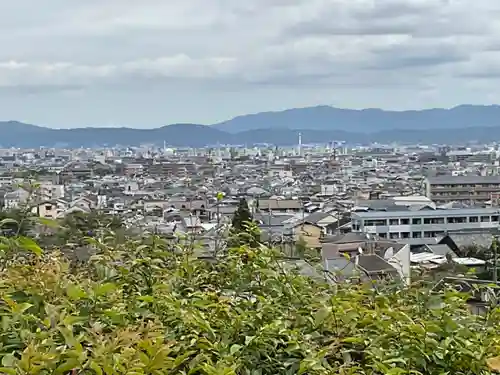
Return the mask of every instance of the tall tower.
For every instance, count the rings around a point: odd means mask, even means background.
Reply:
[[[301,132],[299,132],[298,137],[298,152],[299,156],[302,156],[302,136]]]

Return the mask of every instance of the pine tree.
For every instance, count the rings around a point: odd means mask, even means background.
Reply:
[[[259,244],[260,232],[256,224],[253,220],[248,204],[245,198],[242,198],[239,203],[238,207],[233,216],[232,225],[229,242],[228,241],[229,247],[238,247],[244,245],[248,245],[251,247],[257,247]]]
[[[237,209],[234,214],[232,221],[232,228],[236,231],[240,232],[245,230],[245,224],[253,221],[253,219],[247,202],[245,198],[241,198]]]

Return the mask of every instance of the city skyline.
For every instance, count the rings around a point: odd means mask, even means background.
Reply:
[[[330,105],[341,108],[380,108],[392,110],[450,107],[461,104],[500,104],[500,94],[495,90],[499,74],[500,50],[494,36],[498,30],[495,20],[500,11],[499,2],[479,0],[471,7],[470,2],[445,0],[323,1],[254,0],[250,3],[221,0],[146,1],[117,0],[77,2],[73,0],[49,0],[41,4],[21,0],[1,3],[0,100],[0,120],[14,120],[54,127],[108,126],[154,127],[181,122],[209,124],[227,120],[237,115],[319,105]]]

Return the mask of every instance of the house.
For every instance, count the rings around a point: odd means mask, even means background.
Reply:
[[[42,218],[51,219],[56,219],[58,216],[58,208],[57,203],[54,199],[54,201],[42,201],[38,203],[32,207],[32,213],[33,213]]]
[[[392,267],[391,271],[397,272],[399,279],[408,284],[410,283],[410,245],[406,244],[402,244],[394,241],[383,241],[371,239],[365,235],[357,233],[350,233],[343,235],[323,239],[329,242],[322,242],[321,254],[324,264],[328,265],[331,260],[340,258],[349,259],[354,259],[360,256],[376,255]],[[378,270],[372,267],[365,270],[370,272]],[[372,261],[379,262],[375,258],[365,258]]]
[[[489,280],[484,280],[455,277],[445,277],[438,282],[432,289],[433,293],[441,295],[446,290],[451,289],[459,292],[468,294],[467,303],[472,313],[480,315],[485,315],[491,306],[497,306],[500,298],[500,283],[495,283]]]
[[[334,236],[325,236],[322,240],[321,247],[321,251],[323,259],[335,258],[344,254],[356,254],[359,248],[364,248],[368,242],[369,238],[366,234],[362,233],[347,233]]]
[[[4,207],[7,209],[17,209],[28,201],[30,195],[29,192],[21,188],[18,188],[17,190],[10,192],[4,194]]]
[[[138,191],[139,191],[139,186],[138,182],[134,181],[129,181],[125,184],[124,189],[124,193],[127,194],[132,194]]]
[[[497,208],[463,208],[461,209],[429,209],[414,211],[408,210],[353,212],[351,216],[352,222],[352,231],[373,234],[383,238],[388,238],[415,245],[436,244],[436,238],[442,239],[448,232],[460,232],[469,231],[488,232],[498,229],[500,214]]]
[[[43,199],[51,200],[53,199],[64,198],[65,196],[65,190],[64,185],[55,184],[51,183],[42,183],[39,188],[36,194],[38,198]]]
[[[315,225],[321,227],[325,234],[333,234],[339,225],[339,217],[338,213],[334,211],[330,212],[317,211],[305,217],[301,222],[308,224]]]
[[[297,223],[292,227],[293,231],[293,237],[295,242],[302,240],[304,240],[307,247],[314,249],[321,249],[321,244],[320,240],[323,236],[323,228],[318,225],[306,223]]]
[[[90,211],[90,210],[95,208],[97,205],[96,201],[95,201],[89,197],[81,196],[82,197],[78,197],[71,201],[70,206],[73,207],[77,207],[82,209],[85,211]]]
[[[301,201],[292,199],[260,199],[255,202],[248,205],[253,205],[259,210],[263,212],[267,212],[271,211],[276,214],[283,213],[299,213],[303,211],[303,205]]]
[[[389,263],[381,257],[375,254],[360,254],[352,258],[340,257],[325,260],[324,265],[329,280],[334,283],[344,281],[350,279],[355,279],[361,282],[385,280],[396,280],[400,279],[400,275],[396,269]]]

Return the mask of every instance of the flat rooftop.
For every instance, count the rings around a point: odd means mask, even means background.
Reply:
[[[430,184],[485,184],[496,183],[500,184],[500,176],[477,176],[473,175],[463,176],[456,176],[446,175],[444,176],[440,176],[428,177],[427,180]]]
[[[432,210],[410,211],[400,210],[402,211],[379,211],[357,212],[353,212],[351,215],[352,219],[372,219],[401,218],[436,217],[459,216],[473,216],[500,215],[500,208],[460,208],[456,209],[440,209]]]

